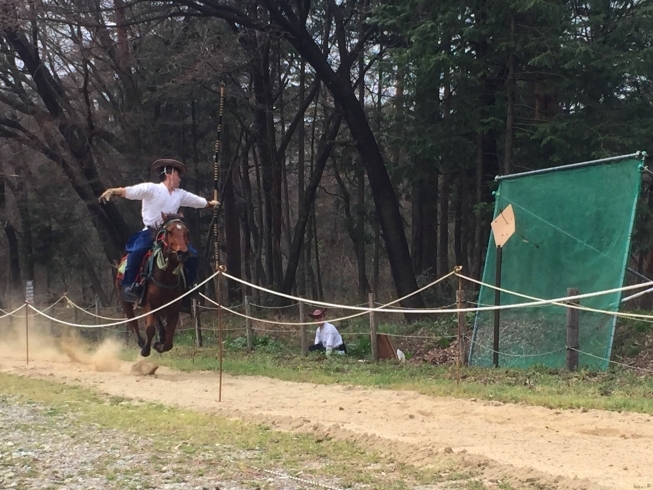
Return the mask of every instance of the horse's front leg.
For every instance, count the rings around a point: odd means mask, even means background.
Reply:
[[[135,334],[139,348],[143,348],[145,344],[144,340],[140,333],[139,327],[138,320],[135,320],[134,304],[121,301],[123,309],[127,318],[131,320],[128,323],[130,330]]]
[[[179,317],[179,311],[174,312],[170,313],[166,316],[166,324],[165,343],[155,343],[154,347],[157,351],[161,353],[166,352],[172,349],[173,345],[173,340],[176,327]]]
[[[158,342],[154,342],[156,347],[156,343],[164,343],[166,339],[166,329],[161,318],[157,315],[156,319],[157,323],[158,333]]]
[[[145,357],[149,356],[151,351],[152,341],[156,332],[155,323],[156,320],[154,315],[149,312],[149,306],[145,320],[146,320],[146,326],[145,330],[146,338],[144,346],[141,349],[141,356]]]

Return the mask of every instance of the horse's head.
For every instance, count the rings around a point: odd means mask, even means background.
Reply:
[[[164,223],[161,230],[163,243],[168,252],[176,255],[178,262],[183,263],[187,261],[190,255],[188,246],[190,242],[189,235],[189,231],[183,219],[183,215],[179,214],[178,215],[162,213]]]

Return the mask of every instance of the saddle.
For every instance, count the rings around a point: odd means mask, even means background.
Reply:
[[[154,265],[153,261],[154,255],[154,247],[146,253],[140,266],[135,281],[139,286],[144,287],[151,274]],[[126,269],[127,259],[129,254],[125,252],[120,260],[116,277],[117,281],[122,281]]]
[[[155,260],[159,261],[158,265],[161,269],[166,267],[162,254],[163,243],[164,239],[164,233],[158,232],[156,236],[155,240],[151,249],[147,251],[143,258],[136,276],[135,283],[139,286],[141,291],[138,303],[141,307],[145,299],[147,281],[151,280],[155,264]],[[125,272],[129,253],[125,252],[120,261],[117,272],[116,279],[121,282]],[[179,271],[180,279],[185,288],[187,285],[185,268],[182,266]]]

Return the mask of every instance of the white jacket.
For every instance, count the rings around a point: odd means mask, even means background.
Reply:
[[[325,348],[336,348],[343,343],[342,338],[335,326],[330,323],[326,322],[317,328],[316,333],[315,340],[315,344],[322,343]]]

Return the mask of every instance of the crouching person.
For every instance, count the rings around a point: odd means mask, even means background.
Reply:
[[[316,331],[315,341],[314,345],[309,346],[309,351],[320,351],[325,352],[327,356],[331,356],[332,352],[342,355],[347,353],[346,345],[343,341],[341,336],[335,326],[328,322],[324,321],[321,325],[319,325]],[[318,308],[308,315],[318,321],[325,319],[326,308]]]

